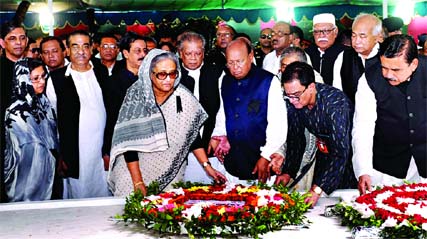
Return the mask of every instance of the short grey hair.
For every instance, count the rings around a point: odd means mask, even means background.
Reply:
[[[202,43],[202,48],[204,51],[206,43],[206,42],[205,38],[201,34],[194,32],[190,31],[186,31],[178,36],[177,39],[178,40],[177,47],[178,51],[181,51],[183,48],[183,44],[185,41],[192,42],[201,41]]]
[[[285,57],[296,56],[299,62],[303,62],[307,63],[307,57],[305,53],[302,49],[298,47],[295,47],[291,46],[293,47],[288,47],[284,49],[283,53],[281,54],[280,61],[282,61]]]
[[[383,34],[382,21],[376,16],[372,14],[364,13],[359,13],[355,18],[353,22],[352,27],[353,28],[358,21],[362,18],[369,18],[374,21],[375,24],[373,29],[372,34],[375,36],[379,36]]]
[[[153,70],[157,64],[159,62],[163,60],[168,59],[173,60],[176,65],[176,68],[179,72],[179,63],[178,59],[174,53],[168,52],[166,51],[154,57],[151,62],[149,70],[150,70],[150,75],[153,71]]]

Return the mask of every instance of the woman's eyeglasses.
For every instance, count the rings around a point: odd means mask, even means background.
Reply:
[[[163,72],[153,72],[153,73],[157,79],[162,80],[164,80],[169,76],[170,79],[176,79],[178,77],[179,73],[179,72],[175,70],[176,71],[169,72],[171,73]]]
[[[48,78],[48,74],[46,73],[41,74],[43,75],[38,75],[34,77],[30,78],[33,84],[34,83],[38,83],[42,80],[44,80],[44,81]]]

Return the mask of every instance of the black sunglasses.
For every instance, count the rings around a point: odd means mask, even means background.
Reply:
[[[263,34],[259,37],[262,39],[267,39],[265,38],[271,39],[271,35]]]
[[[153,72],[153,73],[156,77],[157,78],[160,80],[165,80],[169,75],[170,79],[176,79],[178,77],[179,73],[179,72],[175,70],[176,71],[169,72],[171,73],[163,72]]]
[[[39,48],[32,48],[31,51],[33,54],[37,52],[37,53],[41,53],[41,49]]]

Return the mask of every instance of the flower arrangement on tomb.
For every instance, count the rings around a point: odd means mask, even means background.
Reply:
[[[377,227],[380,231],[379,236],[386,238],[427,238],[427,184],[417,183],[419,184],[406,184],[399,186],[386,186],[375,190],[369,193],[360,196],[350,203],[342,202],[335,206],[336,211],[342,218],[342,224],[352,227],[358,226]]]
[[[126,200],[125,211],[121,217],[126,221],[138,222],[146,228],[162,233],[186,233],[191,237],[197,236],[214,237],[218,235],[225,236],[235,234],[251,236],[257,239],[259,234],[263,234],[270,231],[279,230],[288,225],[300,225],[307,222],[304,214],[311,205],[304,203],[305,196],[295,191],[289,193],[287,188],[280,186],[271,188],[265,185],[244,186],[231,184],[217,185],[206,185],[187,183],[177,183],[174,189],[145,197],[139,192],[132,193]],[[150,185],[148,191],[156,187]]]

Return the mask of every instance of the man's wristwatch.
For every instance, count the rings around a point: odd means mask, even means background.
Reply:
[[[202,164],[203,168],[207,167],[208,165],[211,166],[211,165],[210,161],[207,161]]]
[[[320,187],[316,186],[314,187],[312,187],[312,191],[318,195],[320,196],[323,191]]]

